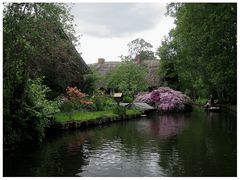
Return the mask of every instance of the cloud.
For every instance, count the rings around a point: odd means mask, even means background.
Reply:
[[[165,15],[166,4],[152,3],[77,3],[73,5],[71,12],[74,16],[74,21],[77,26],[76,30],[82,34],[85,34],[97,37],[120,37],[143,31],[149,30],[155,27],[158,23]]]

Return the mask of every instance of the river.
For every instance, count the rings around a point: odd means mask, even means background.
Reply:
[[[161,115],[157,114],[147,117],[91,128],[83,130],[76,130],[57,133],[46,138],[44,142],[38,145],[31,145],[20,148],[14,151],[5,151],[3,157],[3,176],[10,176],[98,176],[96,177],[109,176],[115,177],[124,176],[148,176],[146,177],[159,176],[177,177],[179,176],[190,177],[233,176],[237,175],[237,122],[236,114],[227,112],[213,113],[207,113],[199,109],[195,109],[192,113]]]

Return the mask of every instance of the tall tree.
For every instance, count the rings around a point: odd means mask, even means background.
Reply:
[[[134,60],[138,58],[140,58],[142,60],[149,60],[156,59],[155,55],[154,57],[154,53],[151,49],[154,47],[149,43],[145,41],[145,40],[141,38],[136,38],[138,39],[133,40],[127,44],[129,53],[129,55],[125,56],[122,55],[121,58],[124,60]]]
[[[173,41],[175,45],[176,59],[176,68],[179,76],[180,84],[185,84],[183,88],[192,90],[192,95],[196,96],[201,94],[201,90],[204,90],[205,96],[211,94],[223,98],[229,97],[232,102],[236,101],[236,79],[237,75],[236,68],[237,58],[236,54],[237,50],[236,48],[237,8],[236,3],[206,3],[202,4],[198,3],[185,3],[181,4],[170,4],[168,7],[169,14],[175,17],[176,28],[173,31]]]
[[[38,76],[45,75],[42,67],[46,67],[54,69],[52,65],[56,64],[56,59],[55,59],[60,51],[60,47],[64,49],[62,37],[72,32],[71,27],[71,17],[66,6],[62,4],[44,3],[4,3],[3,20],[3,82],[4,104],[4,144],[10,144],[15,142],[19,142],[25,139],[32,137],[32,132],[31,128],[34,123],[36,127],[42,123],[38,124],[34,120],[29,118],[39,110],[31,109],[34,103],[29,96],[28,85],[29,73],[34,78],[35,73],[39,71]]]
[[[171,42],[171,33],[169,33],[169,37],[167,39],[167,36],[163,42],[162,40],[162,44],[159,48],[157,53],[160,58],[159,75],[163,86],[168,86],[174,89],[178,89],[179,87],[179,83],[178,74],[175,66],[176,62],[176,55],[175,48],[173,42],[172,40]]]
[[[126,62],[122,63],[108,73],[107,78],[107,85],[109,88],[113,88],[120,91],[124,93],[125,96],[128,96],[133,97],[137,92],[146,90],[148,88],[148,84],[145,78],[147,71],[145,68],[131,61],[130,62]]]

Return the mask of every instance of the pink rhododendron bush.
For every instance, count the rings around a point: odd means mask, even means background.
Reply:
[[[152,91],[153,92],[147,92],[138,94],[135,99],[134,102],[142,102],[147,103],[154,106],[159,110],[165,112],[180,112],[187,111],[191,109],[191,99],[186,95],[179,91],[176,91],[168,87],[161,87],[157,89]]]

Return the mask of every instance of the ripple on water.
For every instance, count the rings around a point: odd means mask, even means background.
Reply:
[[[122,145],[119,141],[115,140],[113,141],[108,141],[99,148],[91,152],[89,163],[80,170],[83,172],[78,173],[77,176],[149,176],[150,173],[152,177],[153,176],[164,176],[163,170],[158,166],[159,155],[156,151],[156,148],[152,148],[148,149],[148,148],[143,149],[143,154],[139,155],[135,152],[126,153]]]

